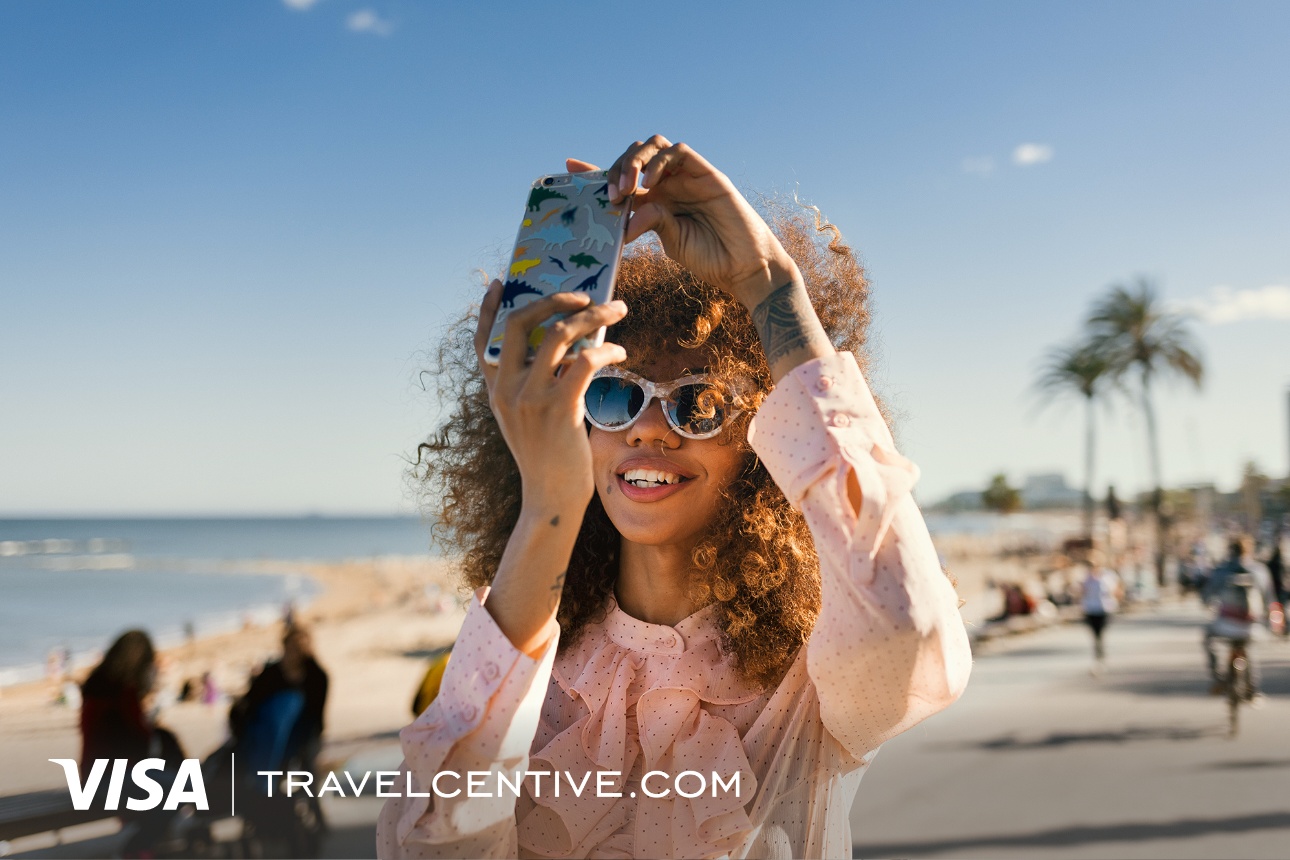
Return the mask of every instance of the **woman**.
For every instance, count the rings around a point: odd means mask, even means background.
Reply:
[[[142,630],[130,630],[120,635],[108,649],[102,660],[91,672],[82,685],[82,705],[80,719],[82,742],[82,771],[87,770],[96,759],[127,759],[131,764],[145,758],[162,757],[173,767],[183,758],[172,733],[156,726],[146,712],[145,701],[152,691],[157,673],[155,650],[149,636]]]
[[[484,364],[481,353],[501,296],[494,281],[479,311],[471,371],[456,411],[428,448],[427,476],[443,500],[442,523],[465,550],[465,574],[477,589],[435,702],[401,734],[405,759],[399,788],[427,794],[388,800],[378,827],[378,853],[391,856],[766,857],[851,856],[850,807],[864,769],[881,743],[951,703],[966,683],[971,658],[956,601],[910,493],[918,470],[897,453],[853,352],[863,346],[865,283],[858,263],[830,226],[827,249],[800,217],[781,219],[778,237],[724,176],[690,148],[655,137],[631,146],[608,172],[612,205],[636,193],[628,242],[653,230],[662,247],[625,256],[613,302],[591,308],[580,294],[557,293],[511,314],[498,367]],[[488,796],[468,797],[467,771],[547,772],[526,778],[519,798],[487,778]],[[607,341],[556,373],[568,344],[605,324]],[[531,364],[523,355],[528,332],[556,311],[569,316],[547,333]],[[596,169],[571,159],[570,171]]]
[[[152,773],[153,780],[165,783],[185,756],[177,739],[170,731],[156,725],[147,712],[145,703],[154,686],[157,672],[155,648],[146,632],[131,629],[118,637],[83,683],[80,725],[82,740],[81,773],[87,774],[97,759],[125,759],[130,767],[142,759],[159,758],[167,762],[165,771]],[[121,819],[136,826],[123,848],[124,857],[149,856],[154,845],[162,837],[174,812],[162,809],[133,813],[122,800],[119,805]],[[107,794],[101,789],[96,799],[101,803]]]

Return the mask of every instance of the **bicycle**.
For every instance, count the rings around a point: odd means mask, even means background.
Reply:
[[[1226,673],[1222,681],[1223,694],[1227,700],[1229,717],[1228,734],[1229,738],[1236,738],[1239,728],[1239,709],[1242,704],[1252,702],[1254,695],[1254,690],[1250,671],[1249,658],[1247,651],[1248,639],[1228,639],[1229,653]]]

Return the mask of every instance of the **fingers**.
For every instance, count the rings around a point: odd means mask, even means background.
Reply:
[[[625,243],[630,243],[651,230],[655,231],[665,247],[672,247],[676,229],[675,216],[663,206],[651,201],[634,207],[625,233]]]
[[[686,171],[695,172],[692,168],[712,170],[711,166],[687,145],[683,143],[676,143],[665,148],[655,154],[645,165],[641,179],[641,185],[645,188],[652,188],[660,179]]]
[[[608,174],[610,201],[615,204],[635,191],[645,165],[660,151],[671,146],[671,142],[659,135],[655,135],[647,141],[635,141],[619,158],[610,169]]]
[[[529,336],[539,324],[557,313],[572,313],[587,306],[591,298],[584,292],[559,292],[531,303],[509,314],[506,321],[505,334],[499,361],[500,377],[504,379],[517,378],[524,369],[527,362]]]
[[[571,173],[575,173],[595,171],[601,169],[589,162],[569,157],[566,161],[566,170]]]
[[[535,372],[553,374],[558,366],[563,362],[570,346],[580,338],[588,336],[603,326],[609,326],[621,320],[627,314],[627,306],[619,299],[607,303],[592,305],[548,326],[533,363]]]
[[[627,352],[622,346],[612,343],[605,343],[600,346],[587,348],[580,351],[578,356],[573,362],[562,369],[557,385],[579,401],[584,397],[594,373],[605,366],[621,362],[627,359]]]
[[[489,285],[482,301],[477,328],[474,337],[474,346],[481,369],[487,382],[491,385],[492,379],[496,372],[495,368],[486,359],[486,351],[488,347],[488,339],[496,318],[502,295],[502,281],[494,279]]]

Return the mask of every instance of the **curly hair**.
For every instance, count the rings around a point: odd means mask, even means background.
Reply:
[[[748,310],[729,294],[701,281],[666,256],[657,243],[640,242],[625,251],[615,285],[615,296],[625,301],[631,313],[607,332],[606,340],[624,345],[629,357],[625,366],[635,371],[675,348],[700,349],[710,358],[708,372],[731,391],[743,413],[724,427],[719,442],[738,445],[746,454],[743,472],[725,489],[720,511],[693,550],[689,595],[698,607],[714,602],[724,649],[745,681],[773,685],[808,636],[819,613],[821,588],[818,555],[803,515],[792,507],[746,441],[748,422],[773,387],[764,351]],[[472,345],[479,309],[473,308],[451,326],[438,351],[438,390],[455,402],[451,414],[419,449],[413,471],[433,520],[432,538],[446,549],[459,551],[465,583],[473,588],[491,583],[521,510],[520,474],[490,409],[488,392]],[[835,349],[851,351],[864,369],[868,287],[861,262],[817,209],[763,202],[768,222],[798,266],[817,314]],[[567,571],[558,613],[562,650],[574,645],[587,625],[603,619],[617,574],[621,538],[596,494],[588,505]]]

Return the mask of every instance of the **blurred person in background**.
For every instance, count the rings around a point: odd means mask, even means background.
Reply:
[[[231,778],[248,785],[245,804],[238,807],[250,825],[262,856],[315,857],[326,824],[317,795],[296,791],[293,797],[280,789],[267,791],[263,771],[316,771],[316,759],[320,749],[329,684],[328,676],[315,657],[310,632],[297,622],[284,627],[282,659],[269,663],[252,679],[248,691],[230,708],[229,721],[233,736],[231,751],[236,753],[237,770]]]
[[[251,681],[248,692],[230,708],[230,726],[246,765],[251,771],[280,769],[284,762],[298,760],[306,770],[311,770],[321,741],[329,682],[328,675],[315,658],[311,634],[305,627],[293,624],[287,627],[283,636],[283,657],[270,663]]]
[[[1224,676],[1220,675],[1217,651],[1217,640],[1222,639],[1244,644],[1252,687],[1257,694],[1260,677],[1259,667],[1250,645],[1257,627],[1268,623],[1267,612],[1275,601],[1269,569],[1253,557],[1253,540],[1245,535],[1239,535],[1229,541],[1228,558],[1211,572],[1202,591],[1202,599],[1211,609],[1211,618],[1205,629],[1203,643],[1212,680],[1211,693],[1217,695],[1224,691]]]
[[[1284,605],[1287,597],[1285,574],[1285,563],[1283,551],[1284,534],[1278,529],[1272,539],[1272,549],[1267,562],[1267,566],[1271,580],[1273,592],[1276,601]]]
[[[174,774],[185,755],[173,733],[157,725],[146,704],[154,689],[157,673],[156,651],[148,635],[140,630],[130,630],[120,635],[108,649],[102,660],[91,672],[81,687],[82,700],[80,722],[82,742],[81,773],[86,774],[97,759],[126,759],[129,767],[145,758],[160,758],[167,762],[163,773],[152,772],[153,779],[164,783],[166,774]],[[140,812],[128,810],[122,801],[119,815],[125,823],[135,825],[135,830],[123,849],[123,857],[151,857],[153,847],[164,833],[174,812],[161,809]]]
[[[1118,611],[1124,592],[1123,585],[1117,573],[1105,565],[1105,556],[1100,550],[1094,549],[1089,552],[1086,571],[1081,588],[1081,606],[1086,624],[1092,632],[1095,664],[1092,672],[1097,675],[1102,671],[1105,661],[1103,638],[1104,629],[1114,613]]]

